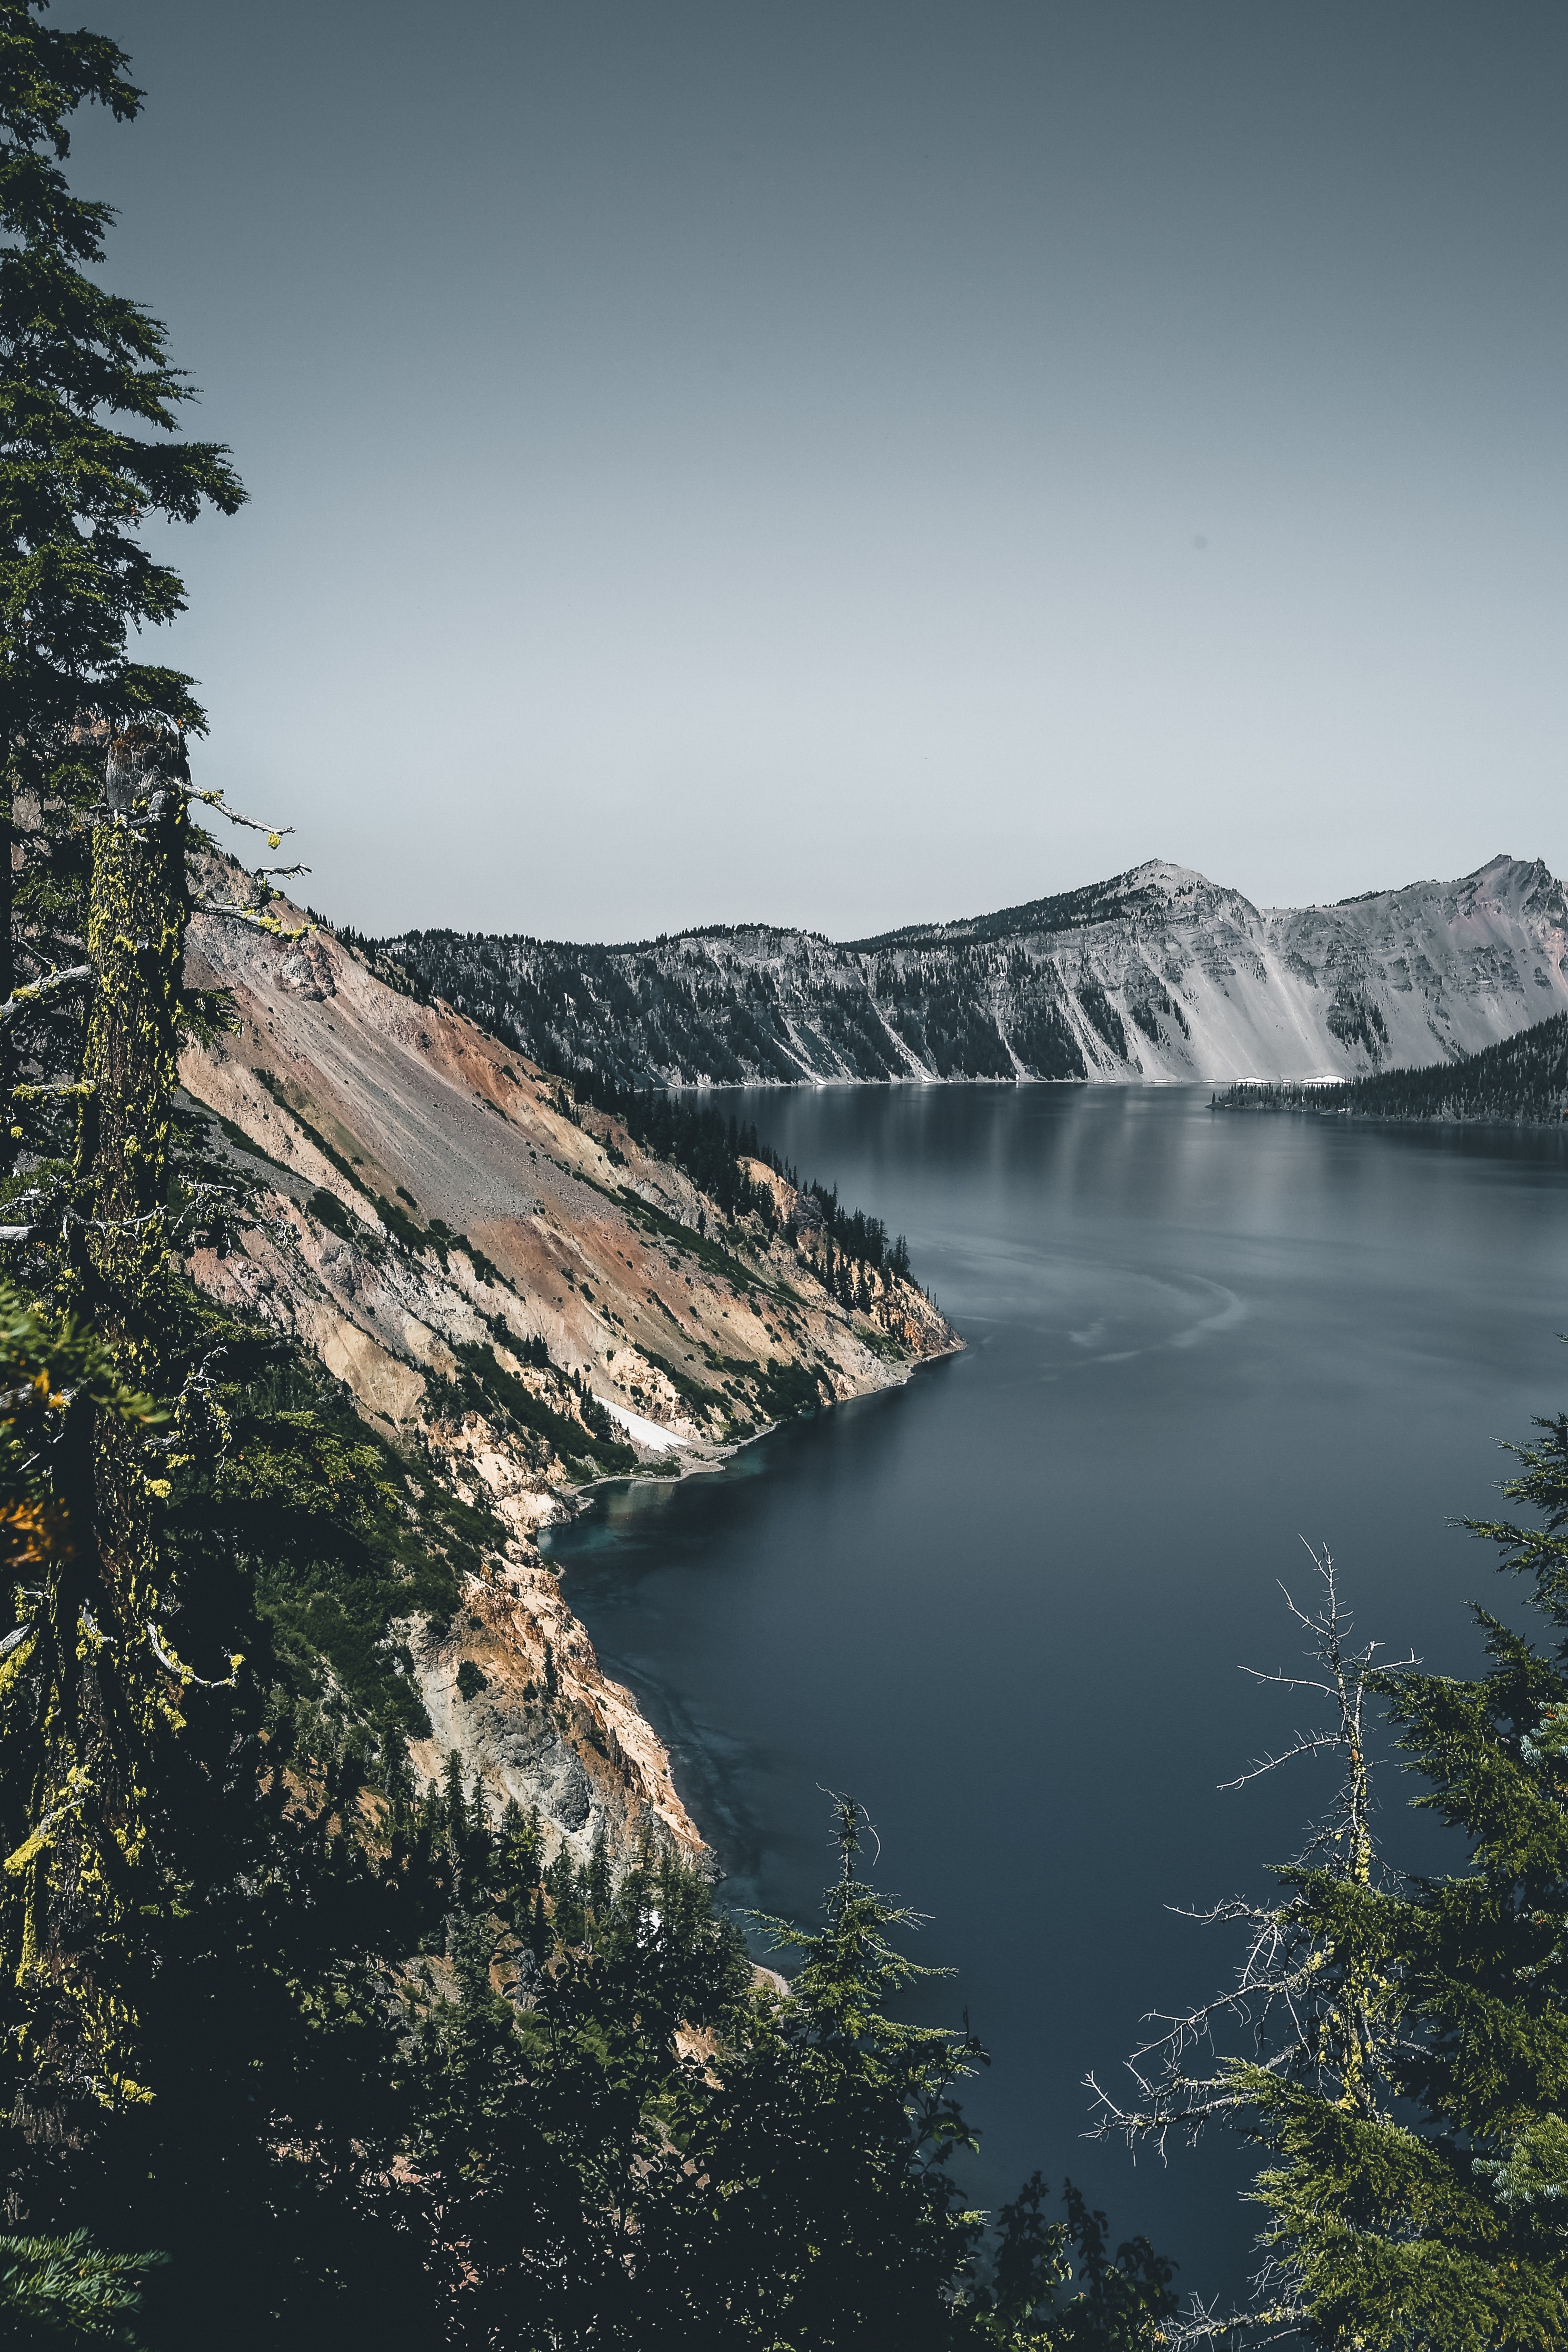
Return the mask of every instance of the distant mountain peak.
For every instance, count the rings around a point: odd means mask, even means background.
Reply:
[[[1469,877],[1373,891],[1333,905],[1261,910],[1241,893],[1172,859],[1152,858],[1103,881],[975,917],[909,926],[845,943],[774,925],[720,927],[622,950],[419,933],[390,945],[423,983],[548,1066],[676,1086],[955,1080],[1210,1080],[1312,1078],[1448,1061],[1500,1040],[1568,1007],[1568,900],[1545,864],[1500,854]]]
[[[1141,888],[1161,888],[1176,897],[1189,895],[1195,891],[1213,889],[1216,886],[1198,870],[1162,858],[1152,858],[1129,870],[1103,887],[1115,888],[1118,884]]]

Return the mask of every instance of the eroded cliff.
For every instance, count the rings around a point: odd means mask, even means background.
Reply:
[[[641,1150],[625,1129],[444,1005],[422,1005],[383,985],[363,959],[322,929],[294,943],[208,915],[192,931],[191,981],[228,991],[235,1026],[216,1043],[186,1050],[181,1076],[251,1204],[226,1241],[194,1251],[192,1274],[214,1296],[247,1307],[311,1349],[402,1449],[423,1458],[499,1529],[449,1624],[413,1628],[412,1652],[434,1734],[413,1754],[431,1778],[454,1748],[495,1795],[538,1806],[549,1836],[585,1855],[601,1832],[622,1852],[647,1834],[702,1852],[663,1749],[629,1693],[607,1679],[533,1538],[605,1475],[682,1475],[711,1466],[782,1412],[886,1386],[958,1342],[919,1288],[889,1269],[864,1270],[852,1309],[831,1295],[821,1209],[760,1160],[747,1163],[753,1206],[727,1219],[680,1169]]]
[[[634,945],[602,947],[427,930],[388,942],[386,950],[426,992],[437,992],[556,1066],[678,1085],[862,1081],[1311,1078],[1448,1060],[1511,1035],[1568,1005],[1568,908],[1562,886],[1542,864],[1502,856],[1456,882],[1421,882],[1322,907],[1270,910],[1189,869],[1155,859],[1101,884],[978,917],[839,945],[807,931],[763,925],[719,927]]]

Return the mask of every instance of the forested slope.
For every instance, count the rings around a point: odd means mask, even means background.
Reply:
[[[758,1921],[790,1980],[755,1969],[699,1865],[666,1775],[528,1554],[528,1531],[593,1476],[707,1457],[772,1414],[851,1392],[952,1341],[894,1239],[708,1110],[628,1093],[612,1069],[567,1087],[461,1017],[389,989],[282,898],[277,866],[246,874],[210,855],[197,827],[223,801],[191,772],[204,718],[190,678],[131,656],[185,599],[142,530],[244,502],[225,450],[177,434],[189,387],[155,319],[98,283],[110,209],[74,195],[63,168],[77,109],[133,121],[143,100],[114,41],[47,25],[42,0],[0,1],[0,677],[4,677],[0,1192],[0,2341],[172,2352],[1135,2352],[1227,2339],[1461,2352],[1568,2341],[1564,1889],[1568,1885],[1568,1418],[1543,1422],[1506,1494],[1531,1520],[1484,1528],[1554,1631],[1556,1659],[1490,1621],[1480,1681],[1380,1675],[1321,1617],[1323,1685],[1347,1777],[1340,1806],[1268,1906],[1222,1903],[1246,1953],[1231,1996],[1174,2023],[1173,2068],[1134,2070],[1141,2108],[1109,2119],[1138,2141],[1233,2120],[1260,2153],[1268,2258],[1248,2311],[1176,2310],[1170,2262],[1034,2175],[994,2217],[973,2210],[952,2158],[976,2145],[960,2095],[987,2055],[968,2024],[913,2021],[924,1970],[903,1954],[921,1918],[862,1880],[862,1811],[832,1800],[837,1865],[816,1924]],[[1451,1879],[1386,1875],[1374,1854],[1363,1698],[1379,1693],[1469,1862]],[[1471,1011],[1512,996],[1507,923],[1551,895],[1514,871],[1469,894]],[[965,1754],[940,1690],[909,1695],[926,1737]],[[1208,2083],[1190,2063],[1229,2023],[1244,2044]],[[279,849],[280,819],[222,811]]]
[[[1239,1085],[1216,1098],[1222,1108],[1287,1108],[1396,1120],[1472,1121],[1559,1127],[1568,1114],[1568,1015],[1560,1014],[1454,1063],[1384,1071],[1343,1084],[1312,1087]]]

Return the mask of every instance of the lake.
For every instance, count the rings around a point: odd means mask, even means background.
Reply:
[[[1173,1915],[1237,1891],[1259,1895],[1332,1792],[1332,1769],[1300,1766],[1229,1794],[1217,1786],[1315,1717],[1310,1704],[1252,1685],[1238,1668],[1291,1669],[1302,1657],[1278,1586],[1308,1599],[1315,1580],[1300,1538],[1333,1549],[1359,1629],[1446,1672],[1479,1670],[1466,1600],[1509,1607],[1485,1549],[1448,1522],[1490,1509],[1504,1465],[1495,1444],[1568,1397],[1568,1158],[1557,1135],[1353,1128],[1339,1120],[1211,1112],[1207,1088],[934,1087],[724,1095],[789,1160],[908,1235],[915,1268],[969,1344],[901,1389],[777,1431],[712,1477],[612,1489],[551,1543],[571,1606],[673,1748],[678,1783],[728,1874],[727,1900],[810,1916],[831,1867],[824,1787],[854,1792],[882,1839],[878,1881],[930,1915],[916,1956],[958,1973],[925,1992],[918,2014],[972,2021],[995,2062],[970,2084],[966,2107],[984,2133],[975,2193],[998,2202],[1035,2167],[1084,2184],[1119,2237],[1141,2231],[1178,2260],[1184,2290],[1240,2292],[1255,2221],[1239,2196],[1249,2168],[1219,2138],[1160,2159],[1085,2141],[1088,2069],[1113,2082],[1147,2011],[1173,2011],[1225,1985],[1239,1952],[1228,1934]],[[1461,1859],[1408,1804],[1415,1785],[1389,1767],[1380,1780],[1385,1851],[1424,1868]]]

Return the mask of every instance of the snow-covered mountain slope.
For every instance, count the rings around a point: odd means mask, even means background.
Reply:
[[[760,926],[707,929],[632,946],[606,948],[444,932],[413,932],[382,948],[424,995],[443,999],[546,1066],[680,1085],[983,1078],[1090,1080],[1303,1078],[1440,1062],[1495,1042],[1568,1007],[1568,901],[1546,866],[1501,856],[1458,882],[1423,882],[1323,907],[1267,910],[1191,870],[1156,859],[1101,885],[983,917],[837,946],[817,934]]]

